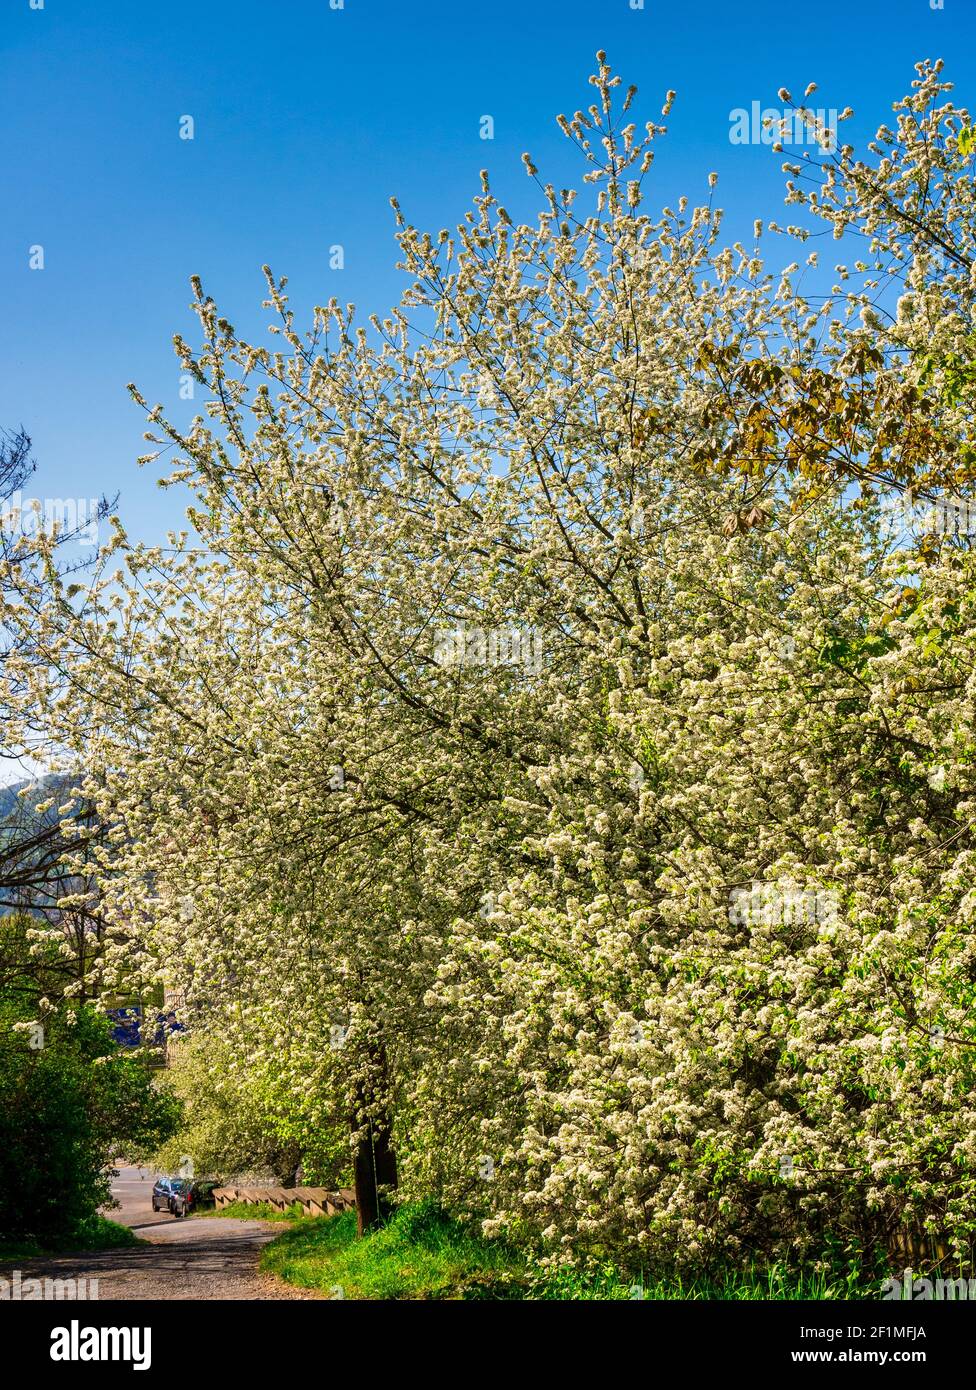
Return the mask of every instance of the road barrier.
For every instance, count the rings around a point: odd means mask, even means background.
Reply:
[[[289,1207],[297,1203],[302,1207],[304,1216],[333,1215],[355,1207],[355,1194],[353,1189],[332,1190],[314,1187],[274,1188],[252,1187],[220,1187],[212,1192],[217,1209],[235,1203],[259,1204],[268,1203],[283,1212]]]

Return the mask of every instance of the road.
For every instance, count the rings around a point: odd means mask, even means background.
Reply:
[[[120,1204],[119,1209],[107,1209],[106,1213],[111,1219],[135,1229],[140,1235],[144,1235],[144,1228],[150,1226],[178,1224],[168,1211],[153,1213],[151,1203],[151,1190],[154,1182],[159,1175],[152,1170],[128,1167],[118,1167],[118,1176],[112,1183],[113,1196]]]
[[[15,1262],[23,1278],[97,1280],[98,1299],[196,1300],[252,1300],[307,1299],[318,1295],[293,1288],[276,1279],[257,1272],[257,1260],[262,1246],[281,1232],[281,1224],[213,1217],[173,1218],[168,1212],[152,1213],[151,1190],[156,1174],[135,1168],[120,1168],[118,1178],[113,1181],[113,1194],[121,1205],[105,1214],[130,1227],[147,1244],[116,1250],[59,1255]],[[9,1279],[14,1266],[0,1268],[0,1275]]]

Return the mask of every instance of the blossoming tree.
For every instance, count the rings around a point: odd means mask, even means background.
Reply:
[[[102,859],[106,910],[126,934],[98,962],[108,986],[119,970],[177,982],[198,1030],[219,1031],[238,1067],[350,1136],[362,1228],[374,1224],[397,1183],[564,1250],[700,1260],[823,1252],[834,1242],[883,1246],[900,1226],[923,1222],[962,1246],[973,1226],[972,674],[975,639],[970,541],[955,528],[906,535],[891,524],[890,499],[956,496],[971,480],[972,182],[968,115],[949,104],[938,66],[923,66],[899,124],[865,165],[848,147],[791,168],[788,198],[813,216],[785,233],[758,221],[753,245],[725,244],[711,189],[702,205],[642,211],[661,123],[631,124],[632,101],[600,53],[592,104],[559,123],[586,165],[583,194],[538,183],[543,207],[534,223],[515,221],[488,182],[456,230],[423,235],[394,204],[407,292],[389,316],[359,326],[352,307],[329,301],[300,332],[282,280],[266,269],[273,346],[245,342],[195,280],[200,346],[175,339],[180,362],[206,392],[205,414],[183,433],[145,400],[155,458],[177,450],[164,481],[191,489],[190,530],[155,548],[131,543],[119,523],[96,582],[74,593],[55,573],[23,592],[20,618],[38,637],[16,674],[89,774],[86,788],[113,829]],[[805,248],[819,218],[869,244],[869,259],[824,275],[813,253],[772,275],[759,243]],[[906,281],[896,310],[885,277]]]

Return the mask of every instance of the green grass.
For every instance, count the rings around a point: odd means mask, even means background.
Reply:
[[[678,1276],[627,1277],[611,1266],[544,1268],[500,1241],[489,1241],[427,1202],[402,1206],[385,1227],[358,1240],[355,1212],[300,1222],[264,1249],[260,1267],[292,1284],[347,1299],[518,1300],[820,1300],[876,1298],[879,1282],[852,1269],[793,1271],[781,1266],[731,1272],[717,1279]],[[244,1214],[253,1214],[254,1207],[244,1207]]]
[[[197,1216],[214,1216],[241,1219],[256,1219],[281,1222],[292,1222],[298,1220],[317,1220],[321,1218],[307,1216],[301,1204],[296,1201],[282,1211],[266,1202],[254,1203],[235,1201],[221,1208],[204,1209],[193,1214]]]
[[[704,1301],[852,1300],[878,1297],[879,1280],[865,1282],[860,1272],[796,1271],[775,1265],[770,1267],[730,1271],[722,1278],[689,1277],[678,1274],[652,1277],[640,1276],[626,1284],[613,1270],[581,1272],[571,1269],[546,1272],[534,1283],[530,1297],[546,1299],[610,1299]]]
[[[4,1261],[16,1259],[29,1258],[43,1253],[37,1242],[27,1241],[10,1241],[0,1240],[0,1261]]]
[[[36,1241],[0,1242],[0,1259],[6,1260],[42,1256],[47,1254],[127,1247],[143,1243],[130,1228],[108,1219],[98,1214],[82,1223],[74,1232],[55,1245],[43,1245]]]
[[[484,1241],[427,1203],[402,1206],[386,1226],[358,1240],[355,1211],[312,1221],[292,1228],[264,1249],[260,1267],[294,1284],[348,1299],[460,1299],[472,1297],[511,1297],[510,1287],[525,1274],[501,1243]]]

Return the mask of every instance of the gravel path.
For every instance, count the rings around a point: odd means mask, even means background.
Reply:
[[[7,1279],[15,1266],[24,1278],[98,1279],[98,1299],[195,1300],[262,1300],[315,1298],[319,1295],[294,1288],[256,1269],[261,1247],[282,1232],[280,1223],[210,1217],[173,1218],[168,1212],[152,1213],[150,1192],[155,1175],[125,1168],[112,1186],[121,1208],[107,1213],[113,1219],[129,1226],[148,1244],[122,1249],[22,1260],[0,1270]]]

